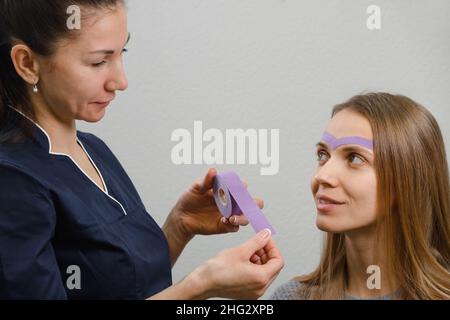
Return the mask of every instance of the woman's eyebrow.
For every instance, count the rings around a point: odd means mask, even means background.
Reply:
[[[348,153],[354,152],[368,155],[373,156],[373,152],[371,150],[355,145],[348,145],[344,146],[340,146],[337,148],[335,149],[341,152]],[[329,150],[329,146],[325,143],[321,141],[316,144],[316,147],[320,148],[320,147],[325,149],[328,150]]]
[[[320,141],[320,143],[319,141],[316,145],[316,147],[323,147],[325,149],[329,149],[328,145],[325,143]]]
[[[350,146],[344,146],[336,148],[340,150],[343,152],[350,153],[352,152],[366,154],[372,156],[373,156],[373,154],[372,150],[363,147],[357,146],[352,146],[348,145]]]
[[[91,54],[99,54],[99,53],[108,55],[110,54],[114,54],[115,51],[113,50],[103,49],[105,50],[98,50],[90,52],[88,53]],[[127,41],[126,42],[123,47],[125,47],[128,43],[131,37],[131,33],[128,33]]]

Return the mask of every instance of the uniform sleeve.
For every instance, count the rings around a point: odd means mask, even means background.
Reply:
[[[8,165],[0,164],[0,299],[67,299],[67,297],[51,241],[56,223],[56,214],[48,192],[35,179]]]

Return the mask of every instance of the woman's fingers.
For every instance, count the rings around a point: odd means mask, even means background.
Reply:
[[[263,209],[264,207],[264,201],[260,198],[254,198],[255,203],[257,204],[260,209]]]
[[[234,215],[228,218],[228,223],[229,223],[236,226],[245,226],[249,224],[249,221],[246,216],[242,215]]]
[[[261,257],[267,253],[265,251],[263,247],[262,249],[258,250],[255,254],[259,256],[260,257]]]
[[[203,194],[207,192],[212,188],[214,180],[217,174],[217,170],[214,168],[209,168],[205,176],[201,179],[194,182],[193,186],[193,190],[197,191],[199,193]]]
[[[237,232],[239,229],[239,225],[235,225],[230,223],[228,219],[224,217],[223,216],[220,220],[220,222],[222,225],[223,226],[219,228],[223,231],[220,232]]]
[[[250,260],[252,263],[261,265],[262,263],[259,256],[255,254],[250,258]]]
[[[249,222],[248,218],[244,215],[243,214],[241,215],[234,215],[228,218],[228,222],[231,224],[238,226],[245,226],[249,224]],[[256,198],[254,198],[255,203],[262,209],[264,207],[264,203],[262,199]]]

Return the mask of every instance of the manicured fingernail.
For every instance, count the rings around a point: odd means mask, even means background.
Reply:
[[[265,239],[270,237],[271,235],[271,230],[266,228],[266,229],[263,230],[262,234],[262,238],[264,238]]]
[[[235,225],[238,221],[238,220],[236,216],[235,215],[232,219],[232,221]]]
[[[227,224],[227,220],[224,216],[223,218],[222,216],[221,221],[223,224]]]

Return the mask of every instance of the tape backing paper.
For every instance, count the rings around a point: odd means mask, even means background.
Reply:
[[[255,231],[258,232],[266,228],[271,230],[271,234],[275,234],[275,231],[266,218],[251,196],[245,188],[243,183],[235,172],[231,171],[218,173],[215,178],[213,186],[214,197],[217,206],[222,215],[227,218],[233,215],[239,215],[244,214],[247,218]]]

